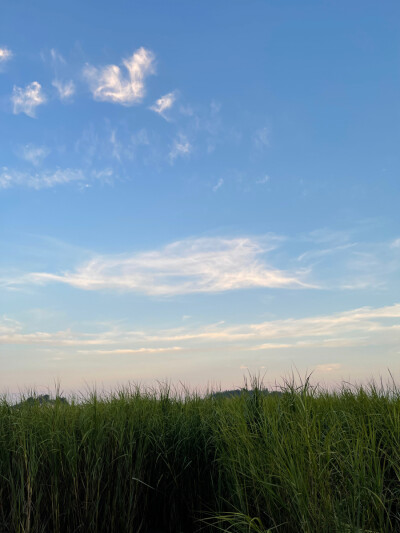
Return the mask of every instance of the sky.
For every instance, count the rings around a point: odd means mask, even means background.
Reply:
[[[243,383],[243,375],[262,375],[270,387],[294,372],[328,386],[388,377],[388,368],[396,379],[400,370],[400,215],[399,158],[400,4],[396,1],[238,0],[204,1],[162,0],[104,2],[2,0],[0,26],[0,392],[40,389],[59,383],[64,391],[79,391],[88,386],[110,390],[133,382],[150,386],[164,381],[196,388],[235,388]]]

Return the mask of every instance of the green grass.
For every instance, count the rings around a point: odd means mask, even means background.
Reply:
[[[339,392],[331,393],[310,386],[307,380],[301,387],[286,383],[282,395],[264,395],[260,383],[253,382],[254,391],[233,397],[201,397],[189,393],[179,396],[165,386],[158,391],[122,390],[102,399],[92,394],[79,403],[29,404],[13,407],[4,399],[0,406],[0,531],[16,533],[40,532],[63,533],[84,532],[147,532],[152,531],[192,533],[196,531],[267,532],[366,532],[400,532],[400,394],[395,387],[344,387]]]

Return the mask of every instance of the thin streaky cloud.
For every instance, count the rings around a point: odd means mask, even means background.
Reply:
[[[130,58],[122,60],[126,71],[125,75],[117,65],[109,65],[99,68],[87,64],[83,72],[87,80],[94,99],[98,101],[117,103],[126,106],[130,106],[141,102],[145,94],[145,80],[148,75],[155,73],[155,58],[152,52],[142,47],[137,50]]]
[[[36,109],[39,106],[47,102],[46,96],[43,94],[41,84],[35,81],[26,86],[25,88],[14,86],[11,100],[13,104],[13,110],[14,114],[24,113],[28,116],[34,118]]]
[[[50,54],[53,64],[55,65],[58,63],[62,64],[66,64],[66,61],[62,54],[57,51],[57,50],[53,48],[50,50]]]
[[[297,263],[314,272],[316,284],[327,290],[364,290],[371,289],[386,290],[396,274],[400,271],[400,257],[398,252],[397,239],[389,241],[373,242],[357,239],[356,231],[332,231],[325,228],[311,233],[304,237],[300,236],[299,241],[304,242],[309,249],[299,254],[296,259]]]
[[[159,114],[164,118],[167,119],[166,114],[165,116],[165,111],[171,109],[177,97],[176,91],[173,91],[157,99],[155,103],[149,108]]]
[[[320,340],[326,338],[333,342],[341,342],[342,347],[346,334],[352,346],[356,339],[359,344],[365,345],[365,335],[384,335],[390,332],[398,338],[400,334],[400,322],[393,324],[393,319],[400,319],[400,303],[389,306],[378,308],[365,307],[332,314],[301,318],[278,319],[257,323],[228,326],[224,323],[200,327],[196,330],[181,328],[175,331],[171,330],[162,331],[146,339],[153,342],[159,341],[182,342],[195,340],[228,342],[259,341],[265,340],[269,341],[265,346],[266,350],[271,347],[271,341],[279,340],[278,348],[287,348],[299,339],[304,338],[309,342],[310,338]],[[261,345],[255,344],[252,349],[261,349]],[[357,333],[357,340],[353,335]],[[385,323],[386,319],[390,323]]]
[[[301,318],[279,319],[255,323],[239,324],[232,326],[222,323],[199,326],[195,328],[188,326],[162,330],[133,330],[115,327],[94,332],[75,332],[69,329],[54,332],[42,331],[26,332],[25,324],[3,317],[0,321],[0,345],[24,345],[57,346],[74,349],[78,349],[82,353],[125,354],[199,350],[200,349],[215,350],[222,346],[229,346],[238,350],[249,351],[256,350],[263,351],[313,348],[324,349],[356,347],[364,347],[373,344],[392,346],[397,346],[400,339],[400,303],[389,306],[378,308],[363,307],[329,315],[323,315]],[[105,324],[99,324],[103,329]]]
[[[70,101],[75,93],[76,89],[74,82],[71,80],[64,82],[61,81],[57,79],[56,79],[52,81],[52,85],[57,89],[59,99],[64,102],[69,101]]]
[[[21,171],[4,167],[0,169],[0,189],[7,189],[15,187],[21,187],[38,190],[52,188],[61,185],[65,185],[71,183],[76,183],[80,189],[90,187],[90,183],[98,182],[105,184],[113,184],[115,177],[114,173],[111,168],[95,169],[88,171],[83,171],[82,169],[66,168],[58,168],[54,170],[45,169],[41,170],[37,169],[31,172]]]
[[[331,246],[337,246],[349,243],[352,239],[354,235],[355,231],[354,229],[348,230],[334,230],[328,227],[324,227],[312,231],[303,237],[304,240],[317,244],[323,244]]]
[[[264,344],[256,346],[254,346],[250,349],[255,350],[274,350],[278,349],[291,348],[295,345],[287,343],[264,343]]]
[[[356,247],[358,243],[348,243],[342,245],[334,246],[330,248],[326,248],[308,251],[304,252],[297,257],[297,261],[301,262],[313,260],[311,261],[319,260],[324,257],[332,255],[336,253]]]
[[[175,346],[171,347],[151,348],[153,347],[145,348],[145,347],[134,349],[125,349],[103,350],[79,350],[78,352],[80,353],[106,355],[118,355],[129,354],[158,353],[169,352],[182,351],[182,347]]]
[[[185,135],[181,134],[174,140],[171,150],[169,154],[169,158],[172,164],[176,158],[181,157],[187,157],[192,151],[192,146]]]
[[[216,186],[215,184],[212,188],[212,190],[215,192],[223,186],[224,182],[223,178],[220,178],[216,184]]]
[[[61,282],[85,290],[114,290],[139,292],[154,296],[169,296],[194,293],[213,293],[258,287],[295,289],[313,287],[304,280],[302,275],[295,272],[289,272],[270,266],[264,261],[262,256],[276,247],[278,239],[270,237],[270,242],[265,242],[261,239],[247,238],[226,239],[214,238],[189,239],[172,243],[159,250],[128,255],[98,256],[79,266],[75,271],[59,273],[39,272],[27,274],[21,282],[41,284],[51,282]]]
[[[18,152],[21,157],[35,166],[39,166],[48,155],[49,155],[50,151],[46,146],[37,146],[31,143],[30,143],[20,148]]]
[[[270,145],[270,133],[267,127],[264,127],[259,129],[255,132],[253,136],[253,140],[255,147],[259,150],[263,150],[269,147]]]
[[[340,370],[342,367],[342,365],[338,363],[333,363],[329,364],[320,364],[316,366],[316,371],[322,373],[328,373]]]
[[[78,169],[58,169],[54,171],[32,172],[22,172],[4,167],[0,171],[0,190],[16,187],[24,187],[38,190],[51,188],[60,185],[66,184],[71,182],[84,181],[85,177],[84,173]]]
[[[291,349],[318,348],[342,348],[349,347],[364,346],[368,344],[368,337],[363,337],[361,338],[331,338],[315,340],[308,339],[303,341],[299,340],[285,344],[281,343],[266,343],[252,347],[251,350],[262,350]]]

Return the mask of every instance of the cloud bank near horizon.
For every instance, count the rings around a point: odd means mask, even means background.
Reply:
[[[251,353],[256,354],[306,349],[366,348],[372,345],[380,345],[392,349],[397,347],[400,340],[400,303],[383,307],[363,307],[326,315],[320,315],[301,318],[275,319],[261,322],[230,325],[222,321],[216,324],[191,325],[159,330],[152,329],[136,330],[114,325],[104,328],[104,323],[94,332],[75,331],[68,329],[53,332],[47,331],[27,332],[25,327],[21,322],[5,318],[0,319],[0,345],[28,345],[40,347],[56,347],[68,349],[83,354],[113,355],[179,352],[230,350],[244,352],[250,357]]]

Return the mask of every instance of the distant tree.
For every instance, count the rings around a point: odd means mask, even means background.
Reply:
[[[239,389],[220,391],[216,392],[211,395],[211,397],[216,398],[223,398],[236,397],[241,395],[244,394],[252,396],[254,393],[254,391],[245,389],[241,388],[243,389]],[[259,391],[260,393],[264,395],[273,395],[278,396],[282,395],[282,391],[268,391],[268,389],[263,389],[265,390]]]
[[[31,396],[15,405],[14,407],[21,407],[25,405],[33,406],[36,405],[55,405],[57,402],[65,404],[69,404],[68,403],[67,399],[63,397],[58,397],[52,400],[49,395],[45,394],[46,395]]]

